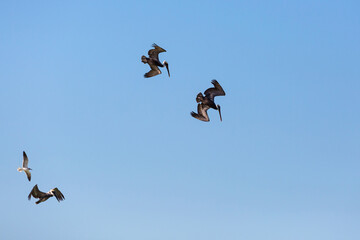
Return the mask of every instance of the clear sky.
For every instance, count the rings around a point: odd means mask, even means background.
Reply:
[[[0,188],[0,238],[5,240],[60,239],[189,240],[320,240],[360,240],[360,13],[360,1],[189,1],[4,1],[0,3]],[[191,117],[190,112],[196,110],[195,95],[211,87],[211,79],[218,79],[227,96],[215,98],[222,108],[223,123],[215,110],[209,110],[210,122],[205,123]],[[147,53],[153,42],[167,50],[159,59],[168,61],[171,78],[165,73],[146,80],[143,76],[150,68],[141,62],[141,56]],[[67,199],[60,204],[53,198],[39,205],[27,200],[27,195],[36,183],[43,192],[58,186]],[[28,183],[25,174],[15,171],[22,164],[22,150],[27,152],[33,177]]]

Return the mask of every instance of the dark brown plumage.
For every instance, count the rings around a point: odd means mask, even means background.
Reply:
[[[160,47],[154,43],[152,46],[155,48],[148,51],[149,58],[143,55],[141,58],[141,60],[144,64],[148,63],[151,69],[151,70],[143,76],[146,78],[147,78],[155,76],[162,73],[159,68],[159,67],[163,67],[165,66],[168,72],[169,78],[170,76],[169,70],[168,65],[168,64],[165,60],[162,64],[159,60],[159,53],[164,52],[166,52],[166,50]]]
[[[199,113],[191,112],[191,116],[205,122],[211,121],[210,120],[207,113],[208,109],[212,108],[219,111],[220,119],[222,121],[220,106],[215,104],[214,99],[217,96],[225,96],[225,92],[221,86],[216,80],[212,80],[212,82],[211,82],[214,86],[213,88],[209,88],[204,92],[205,96],[201,93],[198,94],[195,101],[199,103],[197,108]]]
[[[32,199],[31,198],[31,196],[35,198],[40,199],[35,203],[38,204],[45,201],[51,197],[55,196],[55,197],[59,202],[65,199],[64,195],[62,194],[58,188],[51,189],[50,191],[46,193],[39,190],[37,184],[33,187],[33,188],[28,196],[28,200]]]

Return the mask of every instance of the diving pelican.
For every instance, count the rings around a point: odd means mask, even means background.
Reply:
[[[46,193],[39,190],[37,184],[33,187],[33,188],[28,196],[28,200],[32,199],[30,198],[32,197],[40,199],[35,203],[38,204],[44,202],[51,197],[55,196],[55,197],[59,202],[65,199],[64,195],[58,189],[58,188],[51,189],[50,191]]]
[[[26,174],[29,181],[31,181],[31,174],[30,170],[33,170],[30,168],[28,168],[28,158],[24,150],[23,152],[23,160],[22,167],[17,169],[17,171],[22,172],[23,170]]]
[[[144,64],[148,63],[151,69],[150,71],[145,74],[144,75],[145,78],[147,78],[155,76],[162,73],[159,68],[160,67],[166,67],[169,77],[170,77],[169,69],[168,64],[166,61],[163,61],[163,63],[160,62],[158,57],[159,53],[164,52],[166,52],[166,50],[160,47],[154,43],[154,44],[151,46],[155,48],[148,51],[149,58],[143,55],[141,58],[141,60]]]
[[[204,92],[205,96],[200,92],[197,96],[195,101],[199,103],[197,108],[199,113],[191,112],[191,116],[200,120],[206,122],[210,121],[207,111],[208,109],[212,108],[219,111],[220,119],[222,121],[220,106],[221,105],[216,105],[214,101],[214,97],[219,96],[225,96],[225,93],[223,89],[220,85],[216,80],[212,80],[211,82],[214,86],[214,88],[210,88],[208,89]]]

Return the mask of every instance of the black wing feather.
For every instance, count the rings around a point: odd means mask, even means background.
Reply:
[[[39,198],[44,197],[48,194],[45,193],[40,191],[38,188],[37,183],[33,188],[28,196],[29,201],[31,198],[31,196],[35,198]]]
[[[55,197],[59,202],[65,199],[64,195],[62,194],[58,188],[53,189],[54,191],[54,195]]]
[[[154,43],[152,46],[154,47],[154,49],[150,49],[148,52],[149,57],[152,58],[157,59],[159,62],[159,56],[158,58],[159,53],[164,52],[166,52],[166,50],[160,47]]]
[[[214,85],[214,88],[210,88],[208,89],[204,92],[205,96],[214,101],[214,97],[219,96],[225,96],[225,92],[219,83],[214,79],[211,83]]]

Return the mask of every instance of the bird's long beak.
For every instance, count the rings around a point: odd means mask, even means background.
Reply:
[[[217,105],[219,113],[220,119],[222,122],[221,110],[220,109],[220,105]]]
[[[170,77],[170,74],[168,64],[166,61],[165,64],[169,77]]]

